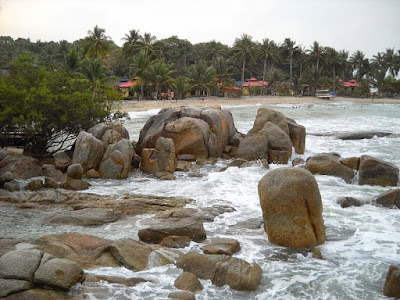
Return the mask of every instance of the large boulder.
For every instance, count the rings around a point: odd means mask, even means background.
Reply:
[[[193,252],[189,252],[181,257],[177,262],[176,265],[185,271],[192,273],[202,279],[210,279],[212,283],[218,286],[229,285],[232,289],[244,291],[251,291],[256,290],[260,282],[262,273],[260,266],[256,263],[250,264],[243,260],[225,255],[221,255],[201,254]]]
[[[400,298],[400,268],[397,266],[392,265],[390,267],[386,277],[383,294],[388,297],[392,297],[398,299]]]
[[[245,160],[250,161],[261,159],[265,159],[268,160],[268,134],[265,132],[259,132],[252,135],[248,135],[240,142],[237,153],[237,157]]]
[[[354,177],[354,171],[350,168],[341,163],[338,157],[330,154],[317,154],[307,159],[305,167],[308,170],[313,174],[328,175],[339,177],[343,179],[346,183],[351,183]]]
[[[143,149],[142,154],[142,160],[140,164],[140,168],[144,171],[151,174],[156,174],[162,172],[166,172],[173,173],[175,170],[177,165],[177,161],[174,143],[172,139],[168,138],[160,137],[156,143],[155,148],[147,148]]]
[[[287,123],[286,118],[283,114],[274,110],[269,109],[265,108],[259,108],[257,112],[256,118],[254,122],[253,127],[248,133],[248,135],[251,135],[258,132],[262,130],[266,124],[266,123],[271,122],[276,125],[283,130],[286,134],[290,135],[289,127]]]
[[[35,249],[30,249],[28,250],[17,250],[8,252],[1,257],[0,258],[0,278],[9,279],[14,279],[30,281],[32,282],[35,273],[40,264],[43,255],[42,251]]]
[[[66,151],[60,151],[62,152],[58,152],[53,155],[55,167],[63,172],[64,172],[67,170],[68,166],[72,164],[72,160],[71,158]]]
[[[102,178],[115,178],[119,179],[127,177],[131,167],[131,163],[133,152],[133,147],[128,139],[121,139],[117,143],[109,145],[104,155],[102,162],[100,163],[99,172]]]
[[[203,287],[198,278],[193,274],[189,272],[184,272],[175,280],[174,285],[175,287],[181,290],[185,290],[193,292],[202,291]]]
[[[107,122],[105,123],[101,123],[97,124],[89,129],[88,132],[92,134],[95,138],[104,142],[107,144],[111,144],[116,143],[120,140],[123,139],[128,139],[129,141],[129,134],[127,130],[122,124],[121,122]]]
[[[399,168],[392,164],[376,158],[366,155],[360,156],[359,171],[359,185],[368,185],[391,186],[397,186],[399,179]]]
[[[2,188],[5,183],[10,182],[14,180],[14,177],[12,173],[10,172],[6,172],[0,175],[0,188]]]
[[[314,177],[309,171],[299,168],[279,168],[268,172],[260,181],[258,185],[258,192],[264,220],[264,228],[269,240],[273,243],[283,246],[297,248],[307,247],[309,248],[325,243],[325,229],[322,214],[322,204],[321,197],[317,183]]]
[[[20,154],[10,153],[0,161],[0,175],[1,175],[7,172],[11,172],[15,179],[20,179],[25,180],[34,177],[42,176],[42,167],[40,162],[36,159],[32,157]]]
[[[73,179],[78,179],[78,180],[82,179],[83,173],[83,169],[82,165],[77,163],[78,164],[72,164],[68,166],[67,171],[67,176]]]
[[[290,138],[296,153],[300,154],[304,154],[305,150],[305,145],[306,131],[304,126],[300,125],[295,121],[293,119],[287,118],[286,119],[287,123],[289,127],[290,134]]]
[[[400,189],[392,189],[390,190],[385,192],[379,195],[377,199],[376,198],[376,203],[385,207],[389,207],[390,208],[395,207],[400,208]]]
[[[188,154],[200,158],[217,157],[221,155],[226,146],[231,144],[237,132],[233,120],[231,113],[218,107],[207,108],[185,107],[180,107],[176,108],[169,108],[161,110],[158,114],[150,118],[146,123],[140,133],[140,137],[135,149],[139,155],[144,148],[154,148],[155,144],[159,137],[171,138],[174,142],[177,155],[184,154]]]
[[[98,139],[91,134],[84,131],[81,131],[79,134],[75,143],[75,147],[72,160],[72,164],[81,164],[83,168],[84,173],[93,168],[97,170],[103,157],[105,149],[102,141]]]
[[[86,208],[78,210],[66,211],[53,214],[44,220],[46,223],[55,224],[63,224],[81,226],[94,226],[103,224],[117,221],[119,218],[119,214],[112,211],[100,208]]]

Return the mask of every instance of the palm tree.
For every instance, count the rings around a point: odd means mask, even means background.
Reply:
[[[363,75],[363,66],[365,62],[365,56],[363,52],[359,50],[357,50],[350,58],[350,62],[352,63],[353,67],[353,69],[357,70],[357,82],[358,80],[359,82]]]
[[[299,46],[295,46],[296,42],[291,40],[290,38],[285,38],[285,39],[282,45],[281,46],[283,56],[289,59],[290,71],[290,80],[293,81],[293,69],[292,71],[293,64],[293,60],[299,51]]]
[[[395,53],[393,48],[387,48],[385,53],[383,55],[383,60],[387,70],[391,75],[392,77],[396,77],[398,74],[400,66],[399,65],[399,60],[396,54]]]
[[[156,41],[156,37],[151,35],[151,33],[145,33],[143,37],[140,42],[139,47],[140,50],[146,52],[144,53],[150,56],[151,56],[155,50],[154,48],[154,44]]]
[[[371,67],[376,70],[383,71],[386,73],[386,68],[384,59],[384,55],[382,52],[378,52],[377,55],[373,55],[373,57],[371,61]]]
[[[205,59],[208,61],[214,61],[216,58],[221,56],[222,57],[226,54],[222,44],[213,40],[211,40],[211,41],[205,44],[205,48],[206,54]]]
[[[341,72],[342,73],[341,76],[343,80],[345,79],[345,75],[351,68],[351,64],[348,60],[349,56],[349,52],[345,50],[341,50],[338,54],[338,58]]]
[[[253,41],[251,36],[244,33],[243,33],[241,37],[242,38],[236,38],[233,46],[235,53],[236,56],[239,57],[242,62],[242,68],[241,81],[244,81],[244,75],[245,71],[246,63],[248,59],[252,59],[255,49],[255,45]]]
[[[299,46],[297,54],[297,58],[296,61],[299,66],[299,76],[301,79],[303,71],[303,67],[305,63],[307,58],[307,54],[305,48]]]
[[[325,81],[323,77],[323,73],[321,69],[314,66],[311,66],[305,73],[302,79],[302,82],[308,84],[311,88],[311,95],[315,95],[316,90],[324,85]]]
[[[140,43],[142,39],[141,35],[139,34],[139,30],[131,29],[128,34],[124,34],[126,35],[121,39],[125,40],[125,43],[123,45],[123,52],[126,58],[127,57],[131,56],[137,53],[140,49],[139,50]]]
[[[75,75],[80,65],[80,62],[78,54],[75,48],[72,48],[68,53],[66,56],[65,61],[65,68],[69,76],[72,77]]]
[[[334,86],[333,87],[333,91],[336,92],[336,72],[339,67],[340,69],[340,59],[337,51],[333,48],[328,47],[324,50],[326,50],[326,62],[327,68],[332,70],[333,82]]]
[[[96,24],[93,31],[88,30],[88,36],[84,39],[83,44],[83,52],[87,57],[94,58],[101,58],[111,52],[112,45],[110,39],[105,34],[105,29],[99,28]]]
[[[190,89],[190,84],[188,83],[188,79],[184,76],[178,76],[180,77],[176,78],[175,83],[176,96],[182,99],[184,99],[186,95]]]
[[[274,41],[267,39],[263,39],[261,44],[259,46],[259,54],[261,59],[263,59],[263,75],[262,82],[263,80],[262,92],[260,93],[264,94],[264,84],[265,78],[267,71],[267,67],[268,65],[269,69],[270,72],[274,64],[278,63],[279,59],[279,53],[278,48]]]
[[[309,60],[316,63],[316,69],[320,68],[319,67],[319,63],[322,61],[323,63],[325,60],[325,51],[324,47],[321,47],[317,41],[314,41],[313,45],[312,45],[310,50],[307,51],[309,55]]]
[[[213,66],[215,69],[215,80],[217,87],[217,93],[218,95],[221,85],[226,84],[231,84],[232,82],[232,67],[228,65],[227,61],[222,57],[218,56],[214,61]]]
[[[204,62],[200,62],[200,63],[195,65],[191,65],[188,70],[188,77],[193,89],[198,90],[198,96],[204,95],[204,91],[205,92],[209,93],[211,87],[215,81],[216,71],[213,66],[208,67]]]
[[[79,69],[80,70],[80,74],[85,78],[91,83],[90,89],[92,90],[92,95],[93,99],[95,98],[96,94],[96,92],[100,87],[103,81],[107,80],[108,78],[106,74],[107,70],[106,66],[102,63],[104,62],[98,58],[94,59],[86,59],[81,65]]]
[[[139,54],[134,57],[133,61],[131,66],[133,70],[133,74],[134,78],[136,76],[140,78],[140,83],[141,87],[140,94],[142,98],[144,95],[144,79],[145,75],[147,72],[150,65],[150,59],[143,50]]]
[[[155,60],[149,67],[145,73],[144,76],[147,82],[152,84],[151,86],[154,90],[156,100],[158,97],[158,93],[164,90],[172,88],[174,85],[174,80],[172,77],[173,72],[167,64],[162,60]]]

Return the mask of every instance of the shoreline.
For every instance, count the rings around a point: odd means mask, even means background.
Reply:
[[[333,100],[326,100],[313,97],[302,97],[280,96],[257,96],[253,97],[230,98],[208,97],[203,100],[195,98],[189,98],[182,100],[125,100],[121,103],[116,105],[113,109],[113,111],[129,112],[130,111],[144,111],[152,109],[160,109],[172,107],[188,106],[205,107],[235,105],[275,104],[301,104],[324,103],[355,102],[353,103],[373,103],[396,104],[400,104],[400,99],[394,99],[384,98],[380,99],[364,98],[355,98],[337,97]]]

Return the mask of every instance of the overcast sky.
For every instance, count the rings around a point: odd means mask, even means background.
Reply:
[[[160,39],[175,35],[192,43],[206,42],[214,39],[230,46],[243,33],[249,34],[257,41],[268,38],[280,43],[287,37],[308,49],[315,39],[323,46],[331,46],[338,50],[349,50],[351,55],[355,50],[361,50],[369,57],[388,48],[400,49],[400,0],[253,0],[249,1],[225,0],[126,0],[122,1],[102,0],[0,0],[0,36],[10,36],[15,39],[19,37],[45,41],[59,41],[64,39],[71,42],[87,35],[87,31],[93,29],[95,25],[105,29],[107,34],[119,45],[124,42],[120,39],[132,29],[140,30],[140,33],[149,32]]]

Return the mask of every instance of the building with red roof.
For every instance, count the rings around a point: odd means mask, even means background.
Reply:
[[[264,81],[260,81],[253,77],[251,78],[246,82],[242,84],[242,87],[256,86],[260,87],[264,86],[268,86],[268,82]]]

